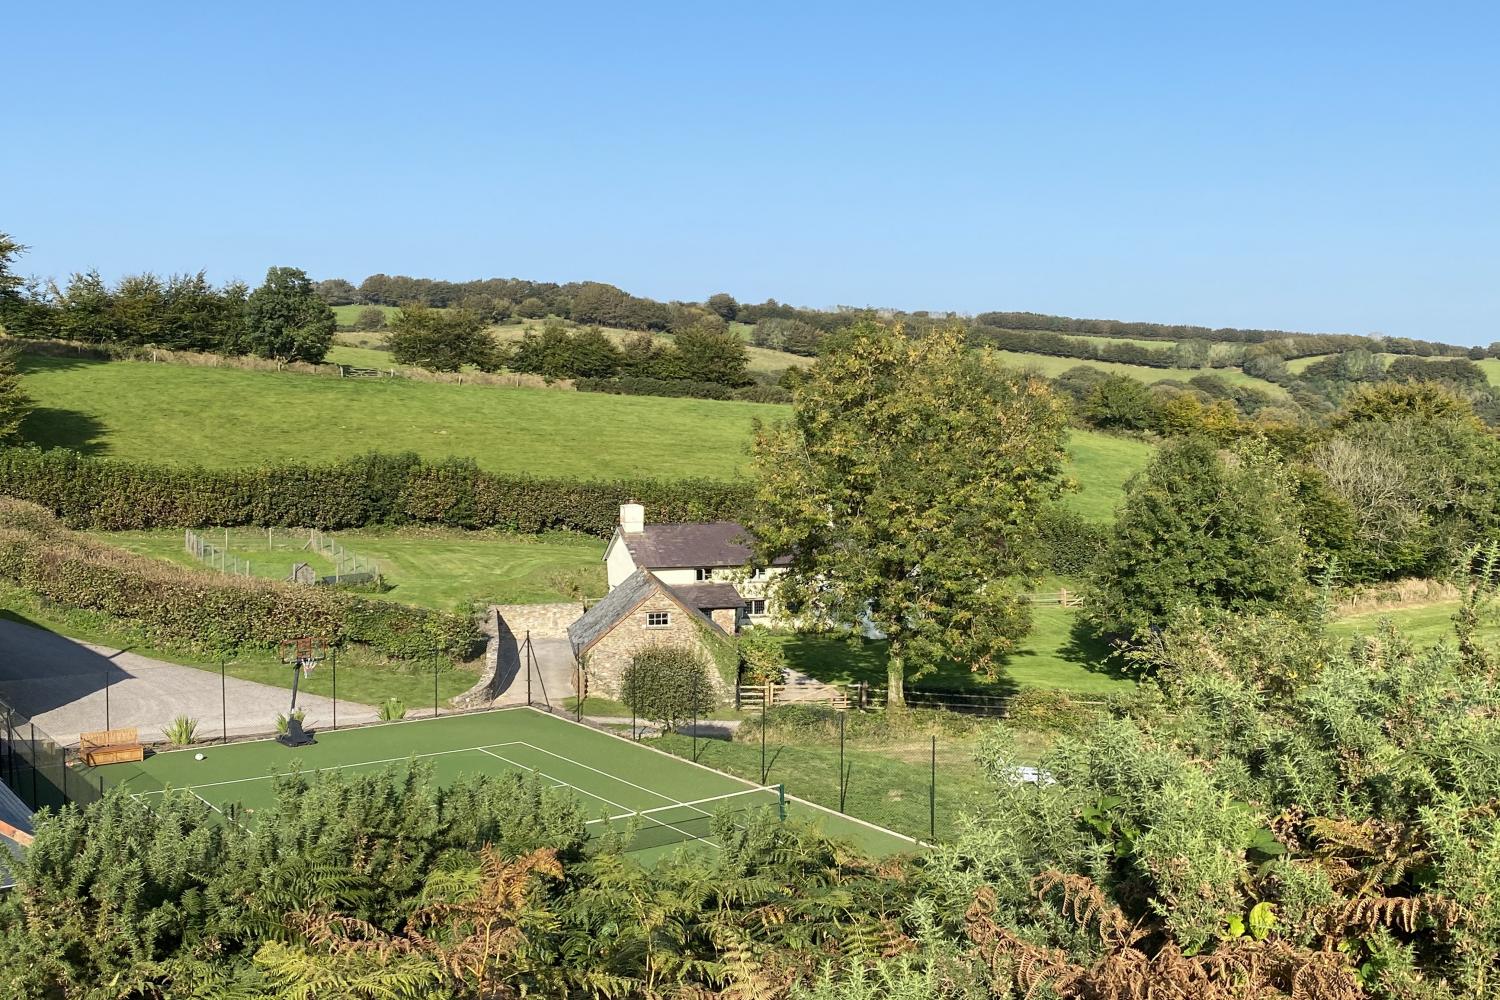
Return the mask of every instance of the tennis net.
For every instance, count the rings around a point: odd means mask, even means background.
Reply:
[[[691,801],[677,803],[598,818],[585,824],[592,835],[601,836],[613,831],[628,837],[626,850],[630,852],[697,840],[720,848],[719,838],[730,830],[745,829],[756,816],[767,815],[779,820],[785,819],[785,795],[783,785],[752,788]]]

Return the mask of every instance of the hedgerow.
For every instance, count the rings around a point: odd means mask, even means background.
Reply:
[[[589,482],[488,473],[464,458],[427,463],[414,454],[370,454],[324,465],[294,464],[242,469],[204,469],[96,459],[65,450],[12,449],[0,452],[0,494],[40,504],[74,528],[97,530],[250,525],[308,527],[336,530],[375,525],[424,524],[469,529],[495,528],[527,534],[563,529],[608,537],[617,522],[619,504],[633,500],[645,504],[652,522],[733,519],[747,503],[748,489],[740,484],[693,479],[668,482],[648,479]]]
[[[319,635],[336,642],[358,643],[393,659],[412,659],[441,655],[466,659],[478,641],[474,624],[466,617],[370,599],[329,588],[301,586],[188,569],[105,545],[67,530],[39,506],[0,497],[0,578],[65,607],[101,612],[138,625],[151,640],[215,652],[231,652],[244,648],[271,648],[289,636]]]

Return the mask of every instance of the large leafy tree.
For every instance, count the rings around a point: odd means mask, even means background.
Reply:
[[[758,428],[754,443],[756,494],[749,526],[761,561],[786,552],[793,562],[778,586],[791,607],[816,622],[853,632],[871,624],[889,639],[889,698],[900,706],[907,676],[920,677],[948,657],[990,672],[1030,628],[1029,608],[1019,594],[1036,572],[1033,543],[1037,516],[1062,491],[1065,417],[1062,405],[1042,380],[1005,369],[991,354],[967,350],[962,329],[952,327],[915,340],[898,328],[863,321],[844,338],[844,347],[821,358],[796,392],[792,422]]]
[[[741,337],[707,323],[698,323],[676,334],[675,343],[683,378],[738,387],[747,383],[748,355]]]
[[[321,362],[331,345],[337,322],[332,310],[316,293],[315,286],[304,271],[290,267],[273,267],[268,270],[264,284],[250,293],[246,305],[246,346],[256,355],[283,361]]]
[[[390,321],[391,333],[386,340],[396,362],[438,371],[456,371],[465,364],[472,364],[484,370],[491,370],[498,365],[498,347],[486,330],[484,321],[476,312],[466,309],[435,310],[416,302],[402,307]]]
[[[1276,606],[1299,593],[1304,584],[1303,546],[1291,515],[1291,488],[1268,460],[1236,456],[1233,464],[1222,459],[1212,443],[1200,436],[1166,444],[1130,483],[1109,543],[1091,571],[1086,602],[1092,623],[1106,634],[1129,634],[1159,626],[1185,608],[1237,611]]]

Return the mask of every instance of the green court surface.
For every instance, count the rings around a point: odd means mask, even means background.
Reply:
[[[189,791],[240,825],[253,825],[257,814],[273,803],[273,776],[298,768],[306,772],[327,770],[370,771],[419,759],[431,764],[437,781],[447,783],[467,774],[527,771],[572,792],[590,813],[590,832],[634,829],[629,851],[644,861],[687,843],[703,849],[718,849],[711,832],[716,818],[736,819],[761,810],[782,811],[781,791],[761,786],[539,710],[521,707],[487,712],[318,733],[316,744],[291,750],[270,739],[155,753],[141,763],[109,765],[96,770],[113,786],[122,786],[147,802],[174,789]],[[796,788],[786,788],[786,817],[814,822],[829,836],[851,842],[866,852],[881,856],[920,849],[912,839],[838,814],[795,797]]]

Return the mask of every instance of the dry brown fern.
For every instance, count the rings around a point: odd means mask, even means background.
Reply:
[[[1117,911],[1088,879],[1050,872],[1039,878],[1043,896],[1054,888],[1063,888],[1066,910],[1082,925],[1097,923],[1109,931],[1100,933],[1107,952],[1088,965],[1073,960],[1066,952],[1027,941],[994,922],[997,900],[989,888],[980,889],[965,915],[966,934],[975,949],[970,953],[988,969],[996,993],[1018,988],[1029,999],[1044,987],[1063,1000],[1362,1000],[1365,995],[1344,955],[1333,951],[1312,951],[1275,938],[1257,942],[1242,938],[1222,943],[1206,954],[1187,956],[1171,940],[1151,954],[1140,947],[1142,932],[1107,915]]]

